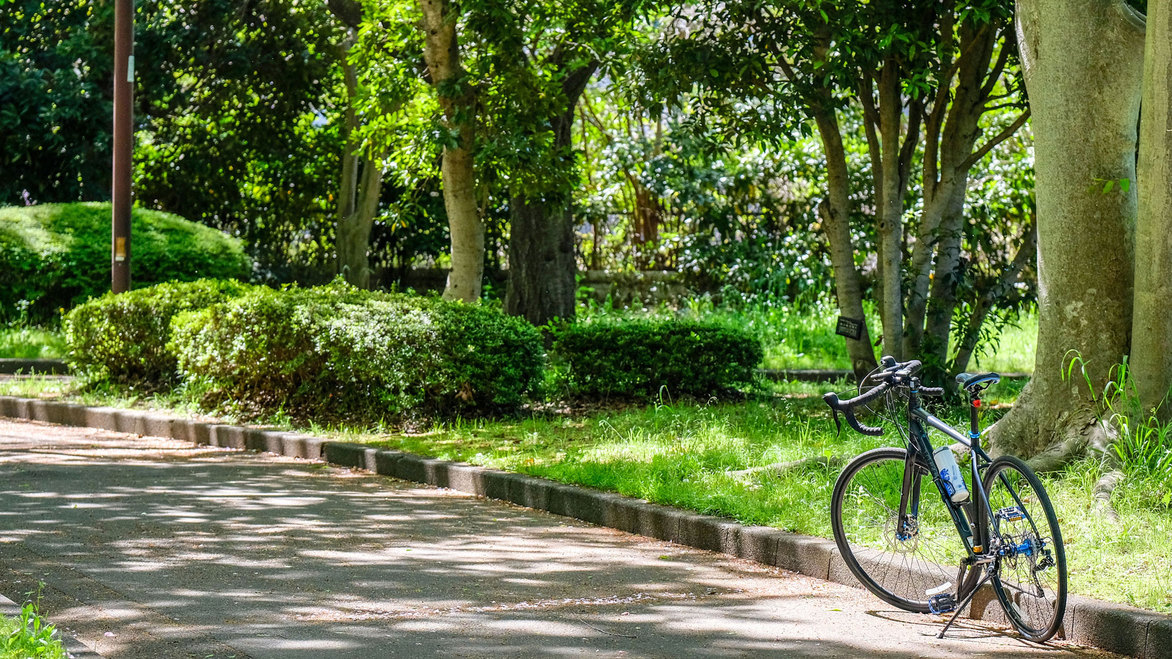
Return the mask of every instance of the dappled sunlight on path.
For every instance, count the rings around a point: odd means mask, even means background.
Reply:
[[[0,591],[18,601],[43,580],[43,607],[50,619],[74,631],[80,640],[111,657],[176,657],[581,656],[881,655],[888,656],[1106,656],[1067,648],[1037,648],[999,630],[965,620],[949,640],[936,641],[939,619],[888,610],[861,591],[710,553],[683,548],[508,505],[302,461],[194,447],[182,442],[0,420]]]

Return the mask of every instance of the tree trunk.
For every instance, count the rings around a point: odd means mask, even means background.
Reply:
[[[850,232],[849,220],[850,212],[849,181],[845,152],[838,121],[827,94],[826,103],[811,108],[822,142],[827,164],[827,197],[819,207],[822,226],[829,243],[838,305],[841,315],[862,321],[862,333],[858,340],[847,338],[846,343],[854,374],[860,379],[877,366],[862,304],[862,289],[861,278],[854,261],[854,247]]]
[[[455,11],[448,0],[418,0],[422,15],[421,26],[425,33],[424,58],[443,113],[443,125],[452,135],[454,143],[445,144],[442,157],[441,172],[445,209],[448,217],[451,243],[451,269],[443,295],[445,299],[472,302],[480,298],[484,268],[485,230],[475,198],[474,143],[474,95],[463,79],[464,71],[461,65],[456,29]]]
[[[382,163],[373,159],[361,157],[358,153],[359,145],[353,136],[360,123],[354,105],[358,90],[357,74],[354,65],[347,60],[354,41],[350,35],[337,50],[343,71],[347,105],[343,117],[343,140],[342,167],[336,211],[336,272],[343,275],[347,282],[360,288],[368,288],[370,284],[370,270],[368,256],[370,233],[381,193]],[[360,185],[359,180],[360,170],[362,180]]]
[[[372,226],[379,204],[383,171],[381,162],[363,158],[362,171],[362,181],[357,190],[357,197],[350,214],[338,221],[337,235],[338,271],[345,277],[346,281],[359,288],[369,288],[371,271],[369,264],[368,253]]]
[[[947,87],[938,90],[926,125],[923,164],[924,209],[911,258],[912,281],[908,295],[904,342],[904,355],[926,357],[925,363],[938,372],[946,366],[950,326],[956,303],[955,294],[963,235],[965,198],[969,172],[975,161],[971,157],[980,134],[979,121],[984,113],[989,94],[996,88],[985,80],[988,75],[995,81],[1000,75],[1000,65],[989,70],[999,33],[992,24],[976,27],[965,24],[959,30],[960,59],[955,64],[955,88],[951,87],[952,78],[940,82]],[[942,68],[946,69],[953,64],[947,59]]]
[[[1172,236],[1172,106],[1172,6],[1168,0],[1148,0],[1143,95],[1138,168],[1139,209],[1136,233],[1136,266],[1130,371],[1145,414],[1157,407],[1160,420],[1172,420],[1172,405],[1165,402],[1172,384]]]
[[[882,293],[880,301],[883,326],[883,352],[902,361],[903,317],[902,266],[903,262],[903,193],[905,188],[900,169],[900,140],[903,108],[897,64],[890,61],[885,64],[879,75],[878,106],[880,151],[872,151],[872,160],[879,176],[876,186],[876,211],[880,274]]]
[[[537,327],[556,319],[571,321],[575,318],[576,274],[572,213],[565,207],[550,209],[544,202],[515,195],[511,200],[509,258],[509,281],[505,304],[506,313],[523,317]]]
[[[924,322],[924,330],[918,354],[925,365],[925,378],[933,385],[943,385],[948,371],[948,354],[952,320],[955,313],[957,300],[956,293],[960,271],[964,219],[965,197],[968,177],[966,172],[956,172],[957,183],[951,187],[939,231],[936,260]]]
[[[575,318],[577,264],[574,249],[573,215],[570,209],[569,191],[556,191],[549,195],[514,194],[511,200],[511,218],[509,253],[509,284],[504,305],[507,313],[524,317],[537,327],[556,319],[571,321]],[[598,67],[593,61],[568,73],[561,85],[566,105],[561,113],[549,121],[554,138],[554,157],[559,158],[563,166],[572,167],[572,129],[576,105],[588,82]]]
[[[1011,412],[989,430],[995,450],[1033,458],[1035,466],[1053,468],[1089,446],[1103,446],[1111,439],[1106,428],[1099,423],[1094,397],[1101,393],[1114,367],[1128,353],[1132,312],[1132,223],[1137,215],[1135,185],[1123,190],[1117,181],[1135,178],[1136,135],[1143,68],[1143,22],[1122,0],[1018,0],[1016,21],[1035,137],[1036,194],[1039,250],[1039,332],[1034,375]],[[1072,377],[1063,377],[1074,355],[1080,356],[1085,370],[1075,367]],[[1105,192],[1106,181],[1117,183]]]

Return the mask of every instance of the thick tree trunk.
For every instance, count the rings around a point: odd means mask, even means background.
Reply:
[[[861,278],[854,261],[854,247],[850,232],[849,220],[850,206],[848,169],[839,125],[834,109],[827,103],[812,109],[826,155],[828,189],[826,198],[819,207],[822,226],[829,243],[838,305],[842,316],[862,320],[862,333],[858,340],[847,338],[846,343],[853,371],[859,379],[877,366],[862,304],[862,289]]]
[[[577,264],[574,249],[573,216],[566,191],[557,191],[564,194],[540,195],[515,194],[511,200],[511,218],[509,252],[509,285],[504,305],[507,313],[523,317],[538,327],[556,318],[571,321],[575,318]],[[597,63],[589,63],[568,73],[563,81],[562,90],[566,103],[564,110],[550,121],[554,137],[554,154],[567,167],[572,166],[572,128],[577,102],[597,68]],[[555,63],[562,58],[554,55]]]
[[[1099,423],[1093,397],[1101,392],[1113,367],[1128,353],[1132,312],[1132,223],[1136,215],[1135,185],[1124,191],[1117,183],[1121,179],[1135,180],[1136,131],[1142,79],[1143,21],[1121,0],[1019,0],[1016,19],[1035,136],[1036,193],[1039,249],[1039,332],[1034,375],[1011,412],[990,430],[994,450],[1030,457],[1041,467],[1055,467],[1073,453],[1111,441],[1107,429]],[[1085,365],[1085,373],[1075,366],[1072,378],[1063,377],[1076,353]],[[1117,181],[1111,190],[1104,191],[1105,181]]]
[[[443,298],[471,302],[479,299],[482,285],[485,247],[485,229],[475,199],[474,142],[474,96],[463,81],[464,71],[461,67],[454,11],[448,0],[418,0],[422,15],[421,26],[425,33],[424,58],[444,116],[444,126],[455,134],[455,144],[446,145],[443,150],[441,172],[445,209],[448,216],[451,244],[451,268]]]
[[[571,212],[563,206],[552,210],[541,201],[515,195],[511,200],[509,259],[509,283],[505,303],[506,313],[523,317],[537,327],[556,319],[571,321],[575,318],[576,286],[576,261],[574,251],[573,218]]]
[[[1172,104],[1172,4],[1167,0],[1149,0],[1146,27],[1144,78],[1138,169],[1139,207],[1136,235],[1136,266],[1130,371],[1145,414],[1156,407],[1161,420],[1172,420],[1172,405],[1165,401],[1172,383]]]

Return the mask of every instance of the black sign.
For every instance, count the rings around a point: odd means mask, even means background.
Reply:
[[[862,335],[864,324],[863,319],[854,319],[842,316],[837,319],[836,334],[855,340],[859,340]]]

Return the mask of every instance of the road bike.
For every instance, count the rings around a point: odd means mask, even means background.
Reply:
[[[845,564],[862,585],[888,604],[911,612],[953,614],[937,635],[941,639],[984,584],[990,584],[1010,623],[1027,639],[1044,643],[1061,629],[1067,597],[1066,557],[1056,515],[1042,482],[1025,462],[1008,454],[993,459],[982,449],[978,415],[983,391],[1000,380],[998,373],[960,374],[955,379],[968,398],[970,426],[966,435],[922,408],[922,397],[944,395],[944,389],[922,386],[917,374],[922,364],[915,360],[902,363],[885,356],[879,367],[860,382],[860,395],[844,401],[832,392],[824,396],[841,431],[840,413],[851,428],[864,435],[881,436],[885,429],[861,424],[854,412],[861,407],[886,418],[904,438],[905,448],[882,447],[861,454],[843,468],[834,488],[831,513],[835,540]],[[968,469],[960,469],[948,444],[934,450],[927,429],[943,433],[945,441],[967,447]]]

